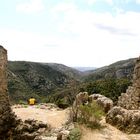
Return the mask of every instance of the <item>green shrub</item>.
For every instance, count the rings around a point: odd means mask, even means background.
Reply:
[[[99,128],[101,127],[100,122],[101,118],[104,114],[103,109],[95,102],[92,103],[87,105],[81,105],[79,108],[80,115],[79,113],[78,118],[78,122],[82,124],[84,124],[88,127],[93,128]]]
[[[69,136],[68,135],[68,140],[80,140],[81,136],[81,132],[80,129],[76,128],[75,128],[71,130]]]

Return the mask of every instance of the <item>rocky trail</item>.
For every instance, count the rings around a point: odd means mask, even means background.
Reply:
[[[48,124],[53,128],[57,129],[62,127],[68,119],[68,109],[62,110],[52,105],[45,105],[27,106],[21,106],[15,105],[17,106],[13,106],[12,108],[16,115],[23,120],[32,119],[38,120]],[[82,126],[79,126],[82,132],[82,135],[81,140],[119,140],[140,140],[140,134],[129,134],[131,135],[122,132],[114,127],[110,125],[105,122],[105,118],[104,120],[103,118],[102,123],[105,127],[103,129],[99,130],[91,130],[86,128]],[[44,136],[44,140],[49,140],[46,138]],[[51,138],[55,140],[58,138]]]
[[[94,140],[140,140],[140,134],[129,134],[131,135],[122,132],[116,128],[105,122],[105,119],[103,119],[102,122],[103,126],[106,126],[102,129],[100,130],[94,130],[94,131],[90,129],[84,128],[86,127],[81,127],[83,135],[82,136],[81,140],[93,140],[94,137]]]

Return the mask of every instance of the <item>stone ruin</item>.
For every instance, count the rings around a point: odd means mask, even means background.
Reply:
[[[136,64],[134,70],[133,79],[133,83],[131,87],[130,85],[126,91],[126,93],[122,93],[118,100],[118,102],[117,106],[113,107],[108,113],[106,117],[106,122],[111,124],[115,126],[121,130],[130,133],[140,133],[140,57],[136,60]]]
[[[6,71],[7,67],[7,52],[1,45],[0,48],[0,139],[3,140],[8,140],[8,138],[9,138],[11,134],[12,128],[14,128],[16,124],[15,117],[11,110],[8,96],[7,83],[7,75]]]

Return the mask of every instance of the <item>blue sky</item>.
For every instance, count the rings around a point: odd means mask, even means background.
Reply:
[[[0,0],[0,44],[4,46],[8,51],[8,60],[20,60],[40,62],[51,62],[60,63],[64,64],[68,66],[82,66],[99,67],[107,65],[117,61],[134,57],[138,57],[140,53],[140,0]]]

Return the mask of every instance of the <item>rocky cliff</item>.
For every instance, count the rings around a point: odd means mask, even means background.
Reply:
[[[128,88],[126,92],[127,93],[122,93],[118,100],[118,102],[117,106],[110,110],[106,117],[106,121],[111,124],[117,126],[118,128],[127,132],[134,133],[140,133],[140,98],[140,57],[139,57],[136,62],[135,69],[134,67],[133,81],[133,85],[129,87]]]

